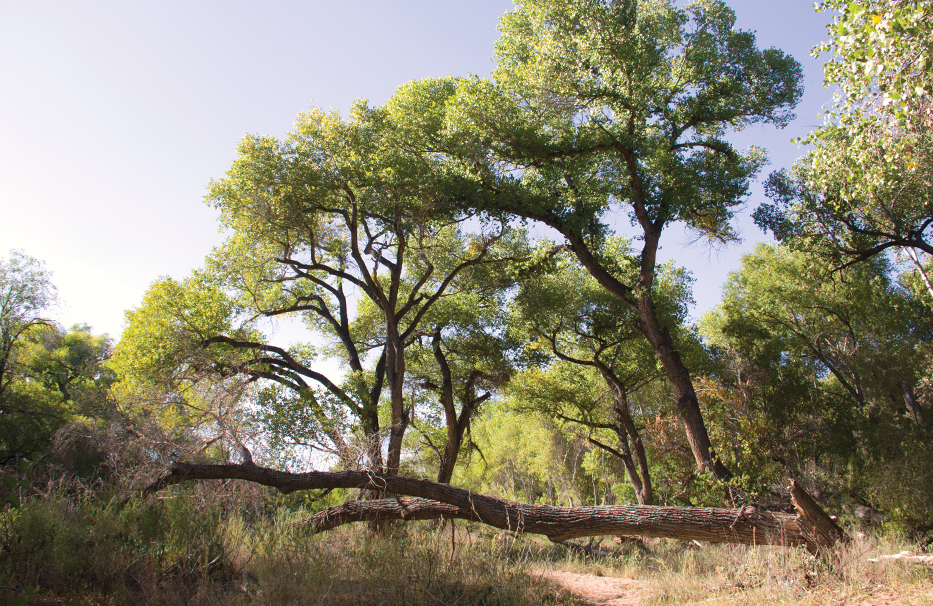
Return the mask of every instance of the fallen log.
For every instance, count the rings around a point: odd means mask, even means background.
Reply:
[[[605,535],[629,535],[726,543],[793,545],[805,544],[805,539],[796,528],[795,516],[759,511],[753,508],[733,509],[631,505],[575,507],[560,507],[522,504],[483,495],[471,494],[472,507],[467,508],[423,498],[396,498],[349,502],[329,508],[309,518],[306,522],[318,531],[328,530],[347,523],[390,520],[461,519],[479,522],[505,530],[541,534],[558,543],[575,538]]]
[[[456,518],[479,522],[508,531],[541,534],[556,542],[583,537],[603,535],[628,535],[755,545],[769,544],[790,546],[805,544],[812,548],[818,548],[801,530],[796,516],[759,510],[753,507],[732,509],[635,505],[566,507],[519,503],[425,480],[357,471],[288,473],[248,463],[220,465],[194,464],[174,462],[165,474],[147,487],[147,493],[172,484],[196,480],[239,479],[277,488],[284,493],[314,489],[352,488],[408,496],[349,502],[323,511],[308,520],[317,530],[326,530],[350,522]]]

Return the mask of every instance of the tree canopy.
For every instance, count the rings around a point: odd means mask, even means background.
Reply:
[[[825,82],[839,88],[834,109],[824,124],[804,140],[815,148],[790,171],[775,172],[768,180],[768,194],[774,203],[761,205],[755,213],[755,221],[781,241],[800,249],[817,249],[828,256],[835,267],[842,267],[893,251],[905,253],[921,273],[933,297],[926,260],[933,251],[928,231],[933,221],[933,200],[930,189],[931,171],[931,98],[933,82],[930,77],[933,12],[929,4],[884,0],[873,0],[861,3],[825,2],[820,7],[838,11],[829,30],[831,40],[813,50],[833,52],[825,67]]]
[[[745,200],[750,182],[766,160],[762,149],[737,150],[728,142],[728,134],[754,123],[786,125],[802,92],[800,64],[778,49],[758,50],[753,33],[735,30],[735,13],[720,1],[700,1],[678,9],[668,2],[577,2],[572,5],[548,0],[523,1],[502,19],[502,36],[496,46],[498,66],[491,81],[476,79],[463,82],[456,98],[448,106],[450,128],[460,137],[466,137],[473,151],[458,162],[465,177],[482,191],[474,199],[461,195],[462,206],[500,211],[541,222],[559,231],[579,261],[599,284],[638,313],[636,328],[650,342],[671,384],[697,464],[724,478],[730,474],[714,457],[689,372],[665,327],[659,323],[652,299],[660,240],[666,225],[679,220],[711,240],[728,241],[735,238],[729,223],[735,208]],[[602,253],[601,243],[611,234],[610,216],[627,213],[641,240],[638,273],[624,281],[615,276],[618,260]]]

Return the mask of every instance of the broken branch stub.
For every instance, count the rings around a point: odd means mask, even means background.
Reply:
[[[849,541],[848,535],[817,504],[814,500],[794,479],[789,488],[793,504],[798,512],[797,523],[801,533],[805,538],[808,549],[814,553],[820,553],[830,549],[840,542],[844,543]]]

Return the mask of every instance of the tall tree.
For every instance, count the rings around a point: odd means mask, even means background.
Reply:
[[[482,185],[485,194],[462,204],[502,211],[541,222],[560,232],[579,261],[601,285],[637,313],[635,326],[651,345],[673,387],[678,408],[697,464],[723,478],[730,475],[713,453],[689,371],[655,308],[654,294],[658,251],[665,227],[678,220],[711,240],[726,241],[736,238],[729,223],[735,208],[746,199],[749,183],[766,160],[763,151],[754,147],[742,153],[728,142],[727,135],[754,123],[786,125],[802,92],[800,64],[777,49],[758,50],[753,33],[735,30],[735,13],[720,1],[702,0],[678,9],[669,2],[525,0],[503,18],[493,82],[474,80],[463,84],[458,98],[448,110],[451,129],[470,141],[471,152],[461,156],[460,169],[466,178]],[[617,212],[627,213],[641,241],[638,276],[622,281],[614,270],[619,261],[600,252]]]
[[[63,424],[69,413],[63,402],[41,384],[32,381],[35,377],[29,362],[30,336],[42,329],[56,330],[53,322],[44,315],[57,299],[57,292],[43,263],[17,250],[12,250],[8,259],[0,260],[0,465],[18,456],[31,456],[49,448],[51,434]]]

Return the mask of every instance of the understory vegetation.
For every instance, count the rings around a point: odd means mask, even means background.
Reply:
[[[920,547],[894,534],[862,537],[825,559],[816,559],[801,548],[757,547],[700,544],[666,540],[616,541],[614,537],[579,545],[602,552],[594,555],[526,535],[500,532],[478,524],[414,522],[375,532],[363,526],[350,526],[315,535],[303,522],[315,508],[247,484],[219,482],[171,490],[156,497],[123,502],[111,489],[45,477],[46,485],[20,507],[0,513],[0,584],[4,602],[14,604],[146,604],[159,605],[284,604],[439,605],[462,604],[506,605],[579,604],[587,600],[553,579],[551,573],[564,572],[634,580],[625,593],[640,604],[762,604],[862,603],[864,599],[895,596],[899,604],[924,604],[933,589],[933,575],[928,568],[892,561],[869,564],[867,558]]]

